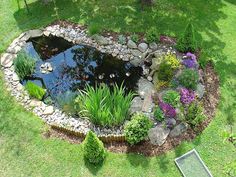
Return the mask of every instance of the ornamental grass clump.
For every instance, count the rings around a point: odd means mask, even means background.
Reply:
[[[103,143],[99,140],[95,133],[94,133],[91,131],[89,131],[83,143],[84,157],[89,163],[96,164],[100,163],[105,159],[106,153]]]
[[[180,38],[179,38],[177,42],[177,46],[176,46],[179,51],[182,52],[195,52],[197,47],[195,35],[195,31],[193,26],[190,22],[186,27],[184,32]]]
[[[27,77],[32,75],[34,71],[36,62],[34,62],[36,61],[25,53],[26,52],[21,51],[18,55],[16,59],[14,61],[14,67],[15,71],[21,80],[26,78]]]
[[[103,84],[99,86],[94,88],[91,86],[87,86],[85,90],[80,92],[78,97],[76,98],[75,103],[77,104],[78,112],[82,117],[86,117],[91,120],[94,124],[104,126],[114,126],[122,124],[126,118],[128,118],[129,114],[129,110],[131,103],[134,94],[130,92],[127,94],[125,94],[125,88],[122,86],[118,87],[116,84],[111,90],[107,85]]]
[[[46,91],[44,89],[30,81],[28,81],[25,86],[26,91],[28,92],[30,96],[39,100],[42,100],[44,96],[46,93]]]
[[[180,84],[186,88],[189,89],[194,89],[192,90],[196,89],[198,83],[199,77],[198,72],[196,70],[190,69],[184,69],[178,78]]]
[[[181,103],[185,104],[189,104],[195,100],[195,92],[193,90],[189,90],[185,88],[181,88],[183,89],[180,89],[180,95],[181,95],[180,99]]]
[[[149,118],[144,115],[140,113],[135,113],[137,114],[134,114],[129,122],[125,125],[124,129],[125,137],[128,143],[132,145],[136,144],[140,142],[146,138],[148,134],[149,129],[153,126],[153,124]]]
[[[154,112],[154,116],[157,121],[162,122],[165,118],[165,116],[163,112],[160,107],[157,107]]]

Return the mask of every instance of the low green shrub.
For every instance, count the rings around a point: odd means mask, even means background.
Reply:
[[[132,145],[136,144],[145,139],[145,138],[148,134],[149,129],[151,128],[153,124],[150,120],[149,118],[142,114],[138,113],[133,115],[131,121],[130,121],[125,125],[124,130],[125,136],[128,143]]]
[[[42,100],[44,96],[46,93],[46,91],[44,89],[30,81],[28,81],[25,86],[25,88],[31,97],[35,98],[39,100]]]
[[[150,28],[147,32],[146,31],[145,38],[148,43],[157,42],[159,41],[159,38],[160,36],[158,32],[155,28]]]
[[[164,61],[164,62],[161,63],[159,67],[158,74],[158,78],[159,80],[168,82],[172,80],[170,79],[172,79],[174,75],[174,71],[171,66],[171,65]]]
[[[194,127],[203,121],[206,117],[203,112],[203,108],[202,105],[196,102],[192,102],[187,108],[187,110],[185,118],[188,123],[193,127]]]
[[[25,52],[21,51],[18,55],[16,59],[14,61],[14,65],[15,71],[19,77],[20,79],[24,79],[25,77],[30,76],[33,74],[35,67],[35,63],[36,63],[34,59],[26,54]]]
[[[161,107],[157,107],[154,112],[154,116],[157,121],[162,122],[165,118],[163,111],[159,108]]]
[[[75,100],[77,96],[77,93],[69,91],[68,91],[63,94],[58,95],[56,98],[58,106],[66,113],[70,115],[75,115],[77,111],[76,107]]]
[[[123,45],[126,44],[126,37],[123,35],[119,35],[118,38],[118,43]]]
[[[100,141],[96,135],[96,134],[91,131],[89,131],[83,143],[84,157],[87,161],[93,164],[97,164],[102,162],[105,159],[106,153],[104,146],[102,142],[103,141]]]
[[[182,52],[195,52],[197,47],[195,36],[195,31],[193,26],[190,22],[186,27],[184,32],[180,38],[179,38],[177,42],[177,46],[176,46],[179,51]]]
[[[88,118],[95,124],[103,126],[110,126],[119,125],[124,122],[125,119],[128,118],[129,114],[129,110],[133,96],[133,93],[131,93],[125,94],[125,89],[123,86],[119,87],[116,84],[113,88],[111,92],[110,88],[106,85],[103,84],[99,86],[94,88],[90,86],[86,87],[85,91],[81,92],[80,93],[78,97],[76,99],[77,108],[79,109],[79,113],[82,117],[86,117]]]
[[[164,58],[159,66],[158,73],[158,79],[162,81],[167,81],[167,82],[171,81],[174,75],[175,70],[177,70],[180,66],[181,65],[179,60],[177,59],[176,55],[172,54],[168,54],[164,56]]]
[[[165,103],[167,103],[176,108],[180,103],[180,94],[176,91],[172,90],[168,90],[163,96],[162,98]]]
[[[165,54],[164,61],[167,62],[170,66],[171,64],[171,68],[174,70],[178,69],[181,65],[180,61],[177,59],[176,55],[172,54],[167,54],[166,56]]]
[[[190,69],[184,69],[178,78],[180,84],[185,87],[189,89],[196,89],[198,83],[199,77],[198,72],[196,70]]]
[[[138,35],[134,33],[134,34],[131,35],[131,40],[135,42],[136,44],[138,42],[139,38],[139,36]]]

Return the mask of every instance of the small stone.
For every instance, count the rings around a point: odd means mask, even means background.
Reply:
[[[163,145],[170,132],[171,131],[167,128],[165,128],[161,125],[156,126],[155,128],[151,128],[148,133],[148,136],[150,140],[151,144],[155,145],[159,145],[159,146]]]
[[[140,64],[142,60],[140,58],[136,57],[134,57],[134,59],[129,62],[133,65],[133,66],[138,67]]]
[[[10,46],[7,50],[7,52],[13,54],[17,54],[21,49],[21,47],[15,44],[16,45]]]
[[[142,57],[142,53],[138,50],[131,50],[131,52],[133,56],[141,58]]]
[[[148,45],[145,43],[141,43],[138,45],[138,49],[143,53],[148,49]]]
[[[157,44],[154,42],[153,42],[149,44],[149,48],[154,51],[157,50]]]
[[[19,81],[20,80],[17,74],[15,73],[13,73],[12,80],[15,81]]]
[[[53,106],[47,106],[44,111],[43,114],[44,115],[50,115],[54,113],[54,109]]]
[[[8,68],[12,66],[13,65],[13,61],[15,57],[16,59],[16,55],[14,54],[5,53],[5,55],[4,53],[2,57],[1,58],[1,65],[6,68]]]
[[[27,35],[30,35],[31,38],[39,37],[43,35],[43,31],[39,29],[35,29],[37,30],[30,30],[27,32],[25,32],[29,34]]]
[[[187,131],[188,127],[188,124],[187,123],[183,123],[183,122],[179,124],[175,127],[174,128],[170,133],[170,137],[175,137],[180,135],[186,131]]]
[[[137,48],[137,47],[136,43],[131,40],[130,41],[129,39],[127,44],[128,48],[134,49]]]
[[[103,45],[108,45],[109,43],[109,41],[104,37],[99,35],[95,35],[92,37],[98,44]]]
[[[42,33],[46,36],[49,36],[50,34],[50,32],[49,31],[45,31]]]
[[[151,82],[153,80],[152,76],[148,76],[147,79],[147,80]]]
[[[42,103],[41,101],[35,100],[31,100],[30,104],[28,104],[32,107],[40,107]]]
[[[168,128],[171,128],[175,126],[176,124],[176,120],[173,118],[167,118],[169,119],[165,119],[166,124]]]

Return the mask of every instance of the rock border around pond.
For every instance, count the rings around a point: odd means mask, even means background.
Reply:
[[[103,53],[107,53],[121,60],[128,61],[135,66],[143,66],[143,78],[141,78],[138,84],[139,88],[138,92],[139,96],[134,98],[131,108],[131,112],[141,111],[152,117],[151,112],[154,105],[151,99],[151,92],[154,88],[152,81],[152,76],[147,68],[145,68],[144,61],[152,55],[159,56],[172,52],[172,53],[176,53],[178,58],[184,57],[171,47],[165,46],[167,45],[153,43],[149,45],[145,43],[137,44],[127,37],[127,45],[122,45],[117,42],[112,35],[106,35],[106,37],[100,35],[96,35],[89,37],[85,28],[81,26],[77,26],[69,25],[65,26],[56,24],[47,27],[43,29],[31,30],[23,33],[13,41],[6,51],[1,57],[1,65],[5,75],[6,84],[11,93],[27,110],[31,110],[48,124],[55,128],[66,131],[81,137],[84,137],[89,130],[93,130],[99,137],[105,141],[116,141],[121,142],[125,141],[123,130],[123,125],[118,127],[108,128],[101,128],[92,124],[91,122],[85,119],[71,117],[65,114],[56,107],[47,105],[41,101],[31,99],[20,82],[20,80],[14,70],[13,64],[13,60],[17,57],[17,53],[25,46],[27,40],[34,37],[39,37],[43,35],[47,36],[52,35],[66,39],[66,40],[75,44],[84,44],[94,47]],[[162,131],[163,135],[161,138],[160,142],[155,142],[159,145],[162,145],[169,135],[175,135],[175,133],[165,129],[159,128],[158,131]],[[204,86],[199,84],[199,91],[202,97],[203,97]]]

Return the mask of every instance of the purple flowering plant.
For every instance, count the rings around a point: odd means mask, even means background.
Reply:
[[[176,111],[172,106],[168,104],[163,102],[164,101],[160,101],[159,104],[159,106],[163,112],[165,116],[165,117],[169,117],[172,118],[176,117]]]
[[[193,90],[189,90],[185,88],[182,88],[180,91],[180,95],[181,95],[180,99],[183,104],[189,104],[194,101],[195,97],[195,92]]]
[[[187,58],[188,59],[184,59],[182,63],[188,68],[195,68],[197,65],[196,55],[195,55],[190,52],[189,52],[186,54]]]

